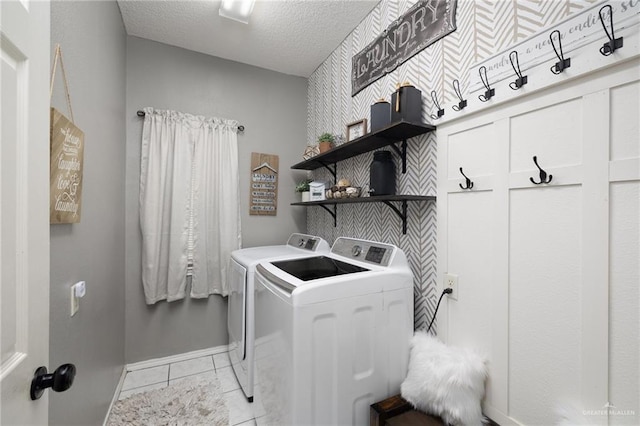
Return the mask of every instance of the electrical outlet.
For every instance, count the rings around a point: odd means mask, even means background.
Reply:
[[[456,275],[448,273],[444,275],[444,288],[450,288],[452,291],[452,293],[447,295],[450,299],[457,300],[458,298],[458,276]]]

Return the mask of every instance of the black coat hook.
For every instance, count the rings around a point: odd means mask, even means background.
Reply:
[[[465,189],[472,189],[474,185],[474,183],[464,174],[463,169],[461,166],[459,169],[461,174],[464,176],[465,180],[465,185],[463,188],[462,184],[459,184],[460,188],[464,190]]]
[[[481,66],[479,69],[479,73],[481,80],[483,84],[487,90],[485,91],[484,95],[479,95],[478,97],[482,102],[486,102],[492,97],[495,95],[495,89],[491,88],[488,81],[487,75],[487,71],[485,66]],[[484,71],[484,76],[483,74]]]
[[[613,11],[611,5],[604,5],[599,11],[599,18],[605,32],[609,40],[609,41],[604,43],[604,44],[599,50],[602,55],[607,56],[611,55],[614,51],[622,47],[623,47],[623,37],[615,38],[614,32],[613,19]],[[608,11],[610,20],[611,34],[608,30],[604,22],[603,11],[608,7]]]
[[[533,178],[531,177],[530,176],[530,181],[534,184],[538,185],[541,184],[547,184],[551,182],[552,180],[552,175],[548,175],[548,181],[547,178],[547,173],[538,165],[537,158],[536,156],[533,156],[533,160],[536,166],[539,170],[539,174],[540,182],[535,182]]]
[[[562,49],[561,34],[559,30],[556,30],[551,33],[549,37],[550,41],[555,53],[559,60],[555,65],[551,67],[551,72],[557,75],[564,71],[564,69],[569,68],[571,64],[571,58],[564,58],[563,50]],[[557,49],[555,45],[553,35],[557,33],[558,47]]]
[[[437,119],[443,116],[444,115],[444,111],[439,104],[437,97],[437,93],[434,89],[431,93],[431,97],[433,101],[435,106],[438,108],[437,113],[437,117],[435,114],[431,114],[431,118],[433,119]]]
[[[452,83],[453,89],[460,101],[458,104],[453,106],[452,109],[455,111],[459,111],[463,109],[467,106],[467,100],[463,99],[460,89],[459,84],[459,82],[456,78]]]
[[[509,55],[510,62],[513,69],[516,74],[517,78],[515,81],[510,83],[509,85],[512,90],[517,90],[528,82],[528,77],[522,75],[520,68],[519,60],[517,51],[512,51]],[[515,65],[514,62],[514,57],[515,59]]]

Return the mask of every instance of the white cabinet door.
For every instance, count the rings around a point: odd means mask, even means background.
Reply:
[[[48,365],[49,317],[49,105],[48,97],[49,51],[49,2],[4,0],[0,4],[1,103],[0,184],[0,286],[1,345],[0,376],[1,383],[0,423],[4,425],[21,424],[48,424],[48,399],[46,395],[36,401],[30,400],[30,386],[36,367]]]

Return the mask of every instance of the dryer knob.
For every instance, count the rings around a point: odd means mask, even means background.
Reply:
[[[298,243],[299,248],[300,247],[303,247],[305,244],[305,240],[302,238],[301,238]]]
[[[362,251],[362,247],[358,245],[354,245],[352,249],[352,254],[354,257],[358,257],[361,253]]]

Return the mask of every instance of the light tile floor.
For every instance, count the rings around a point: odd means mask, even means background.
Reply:
[[[248,402],[241,389],[230,364],[227,352],[216,354],[144,369],[127,372],[118,399],[123,399],[132,394],[165,387],[178,381],[193,380],[199,377],[210,375],[217,376],[220,382],[229,411],[229,426],[256,426],[256,421],[254,417],[252,404]]]

